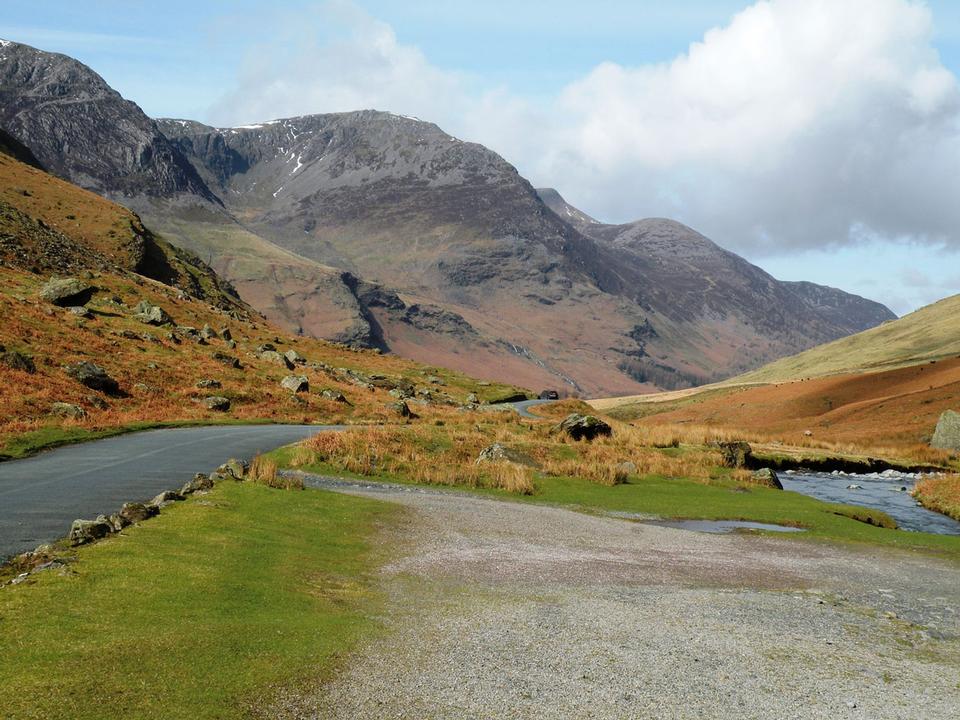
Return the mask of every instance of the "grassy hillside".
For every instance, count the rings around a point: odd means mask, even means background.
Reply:
[[[106,200],[0,154],[0,315],[5,319],[0,325],[0,456],[17,456],[47,444],[161,422],[287,421],[304,422],[353,422],[397,419],[388,391],[397,384],[431,393],[432,402],[420,394],[421,405],[410,403],[425,418],[443,403],[461,403],[471,391],[489,400],[515,389],[497,384],[480,384],[462,375],[367,351],[358,351],[282,332],[249,309],[204,263],[154,237],[132,213]],[[41,298],[39,292],[50,277],[73,276],[96,289],[84,311],[57,306]],[[96,363],[120,384],[117,392],[106,393],[86,387],[68,374],[65,367],[83,361]],[[158,327],[137,319],[137,307],[142,301],[161,307],[171,321]],[[267,343],[280,352],[295,351],[305,360],[290,370],[275,355],[262,357],[258,349]],[[307,376],[311,391],[295,394],[279,385],[290,374]],[[203,402],[214,395],[228,398],[232,406],[225,412],[208,409]],[[206,325],[213,332],[204,340],[199,333]]]
[[[920,309],[897,320],[772,363],[733,379],[730,383],[777,382],[842,373],[883,370],[960,356],[960,295],[956,295]]]

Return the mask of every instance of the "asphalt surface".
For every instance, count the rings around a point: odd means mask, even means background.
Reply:
[[[521,401],[510,403],[521,417],[533,419],[543,419],[543,418],[529,412],[529,408],[539,405],[557,402],[554,400],[535,399],[531,400]]]
[[[181,428],[146,431],[55,449],[27,459],[0,463],[0,559],[65,536],[73,520],[115,512],[124,502],[148,500],[164,490],[178,488],[198,472],[210,472],[229,458],[248,460],[257,454],[297,441],[321,431],[343,429],[339,426],[258,425]]]

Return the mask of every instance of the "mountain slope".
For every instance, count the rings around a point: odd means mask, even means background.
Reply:
[[[564,387],[590,394],[617,394],[687,386],[747,370],[772,359],[844,335],[867,320],[847,317],[850,304],[836,298],[815,302],[678,224],[606,226],[569,207],[555,213],[513,166],[487,148],[452,137],[432,124],[388,113],[368,111],[288,118],[235,128],[214,128],[187,120],[150,121],[87,68],[67,58],[9,44],[0,51],[0,76],[9,109],[0,114],[0,125],[28,143],[44,166],[85,186],[118,197],[141,213],[148,225],[202,257],[232,282],[253,305],[292,331],[339,339],[530,386]],[[88,157],[102,142],[109,164],[97,165]],[[157,168],[143,159],[169,159]]]

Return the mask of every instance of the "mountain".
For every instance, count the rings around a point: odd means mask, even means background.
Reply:
[[[90,69],[65,57],[7,43],[0,51],[0,125],[28,145],[45,167],[84,186],[122,200],[164,236],[204,258],[254,306],[290,330],[378,348],[485,377],[533,387],[559,387],[591,394],[617,394],[685,386],[724,377],[865,327],[872,317],[893,317],[883,307],[834,291],[815,292],[778,281],[684,226],[665,220],[646,220],[623,226],[604,225],[566,204],[556,191],[538,193],[507,161],[485,147],[450,136],[431,123],[383,112],[363,111],[289,118],[233,128],[215,128],[188,120],[152,120],[114,92]]]

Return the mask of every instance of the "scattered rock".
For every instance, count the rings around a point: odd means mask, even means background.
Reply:
[[[36,372],[36,367],[33,359],[20,352],[13,350],[9,350],[0,354],[0,362],[12,369],[26,372],[32,374]]]
[[[348,400],[342,392],[335,390],[325,389],[320,392],[320,395],[326,399],[342,403],[349,404]]]
[[[260,355],[265,352],[275,352],[276,348],[273,344],[269,343],[265,343],[260,345],[256,349],[256,354]]]
[[[213,354],[213,359],[220,363],[232,368],[239,369],[243,368],[240,361],[235,357],[218,351]]]
[[[157,509],[165,507],[176,501],[181,501],[185,499],[183,495],[176,491],[169,490],[161,492],[148,503],[148,507],[158,508]]]
[[[228,327],[223,327],[219,332],[220,337],[225,341],[232,341],[232,334]]]
[[[232,340],[227,340],[225,343],[225,347],[226,347],[231,350],[237,348],[237,344],[234,340],[230,339]]]
[[[208,490],[214,487],[214,481],[207,475],[202,473],[197,473],[192,480],[184,484],[180,490],[180,494],[186,496],[196,492]]]
[[[231,402],[228,398],[220,396],[215,396],[209,397],[201,401],[202,403],[207,409],[219,412],[225,412],[230,410],[231,406]]]
[[[118,515],[123,518],[130,524],[138,523],[150,518],[158,514],[158,510],[156,506],[149,505],[137,502],[125,503],[121,508]]]
[[[92,314],[87,307],[78,305],[79,306],[71,306],[66,308],[68,312],[78,317],[83,318],[91,318]]]
[[[131,524],[127,519],[118,513],[114,513],[106,518],[107,521],[111,526],[113,532],[118,533]]]
[[[107,536],[113,532],[113,527],[105,517],[101,516],[94,520],[84,520],[80,519],[76,520],[72,523],[68,537],[71,544],[75,546],[89,543]]]
[[[104,410],[109,409],[109,404],[99,396],[90,394],[92,395],[87,395],[85,399],[88,404],[95,408],[99,410]]]
[[[443,379],[435,375],[431,375],[426,378],[427,382],[432,384],[439,385],[444,385],[446,384]]]
[[[477,458],[476,464],[504,462],[510,462],[536,468],[540,467],[538,463],[531,457],[523,452],[506,446],[498,442],[483,449]]]
[[[716,444],[723,456],[722,461],[724,466],[732,468],[738,468],[746,466],[752,456],[752,449],[748,442],[742,441],[721,441]]]
[[[288,369],[294,369],[294,364],[283,355],[273,350],[267,350],[260,353],[258,357],[262,360],[285,367]]]
[[[960,413],[950,410],[946,410],[941,415],[930,443],[931,447],[948,450],[960,451]]]
[[[157,395],[162,394],[163,390],[160,388],[141,382],[133,385],[133,390],[139,394],[144,395]]]
[[[783,491],[783,486],[774,470],[770,468],[762,468],[752,472],[752,477],[755,482],[766,485]]]
[[[216,332],[209,324],[205,324],[199,333],[200,337],[205,340],[215,339],[218,338],[218,334]]]
[[[78,278],[65,278],[61,279],[53,278],[46,283],[40,290],[40,297],[44,300],[60,307],[80,306],[85,305],[91,300],[96,288]]]
[[[280,383],[283,388],[294,393],[309,392],[309,379],[305,376],[297,376],[291,375],[284,378]]]
[[[171,317],[160,307],[152,304],[143,299],[137,306],[135,311],[134,318],[143,323],[158,326],[165,325],[171,323]]]
[[[479,404],[479,400],[478,396],[474,393],[470,393],[466,398],[465,403],[469,405],[474,405]]]
[[[236,480],[243,480],[246,476],[248,468],[248,464],[235,458],[231,458],[225,463],[218,467],[216,472],[222,475],[231,477]]]
[[[66,367],[66,373],[71,377],[87,387],[111,395],[119,394],[119,385],[117,381],[108,375],[102,367],[87,361],[82,361],[76,364]]]
[[[220,381],[213,379],[203,379],[197,382],[196,387],[203,389],[218,389],[222,387],[222,383]]]
[[[63,402],[55,402],[51,405],[50,414],[63,418],[74,419],[83,419],[86,415],[85,410],[79,406],[74,404]]]
[[[297,365],[306,365],[306,359],[294,350],[290,349],[284,353],[285,359],[290,363]]]
[[[388,409],[398,414],[404,418],[410,418],[414,416],[407,403],[401,400],[388,405]]]
[[[568,416],[559,424],[558,429],[573,439],[578,441],[582,439],[589,441],[601,436],[608,437],[612,435],[612,429],[608,424],[596,417],[575,413]]]

